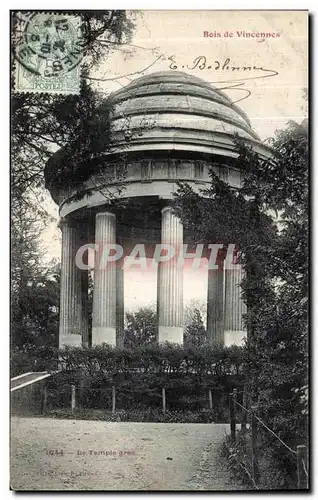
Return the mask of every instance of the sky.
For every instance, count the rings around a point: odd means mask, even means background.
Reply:
[[[106,95],[126,85],[137,77],[157,71],[170,70],[180,70],[201,78],[222,90],[247,113],[253,128],[263,141],[272,136],[276,130],[283,128],[289,120],[301,121],[305,118],[303,91],[307,86],[307,12],[301,11],[139,11],[135,18],[136,29],[130,44],[116,49],[93,75],[103,79],[97,85],[97,89]],[[135,310],[141,306],[152,305],[156,302],[156,274],[137,270],[125,274],[125,310]],[[60,234],[57,228],[58,208],[47,194],[47,208],[56,219],[43,233],[43,244],[47,251],[46,260],[60,257]],[[202,302],[206,300],[207,276],[188,270],[184,274],[184,301],[196,300]],[[244,66],[255,68],[251,70],[243,70]],[[264,37],[261,33],[270,33],[270,37]],[[259,37],[247,37],[251,33]]]

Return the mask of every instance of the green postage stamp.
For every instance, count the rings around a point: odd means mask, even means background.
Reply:
[[[67,94],[79,94],[81,70],[80,65],[83,55],[84,38],[82,31],[82,22],[79,16],[60,13],[16,13],[14,30],[16,38],[15,51],[15,75],[14,92],[33,92]]]

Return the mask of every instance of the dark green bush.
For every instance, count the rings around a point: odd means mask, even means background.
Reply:
[[[57,352],[64,371],[71,371],[79,368],[88,374],[92,375],[99,371],[105,375],[115,377],[117,373],[140,372],[147,374],[151,373],[169,375],[173,374],[194,375],[202,381],[209,376],[220,376],[229,374],[238,376],[243,374],[244,348],[235,346],[227,347],[215,345],[209,345],[185,348],[177,345],[167,343],[163,345],[149,344],[133,349],[121,349],[104,344],[90,348],[66,348]]]
[[[258,431],[255,450],[257,462],[258,474],[257,483],[253,482],[252,465],[251,467],[252,455],[251,431],[237,433],[235,442],[234,443],[228,435],[223,444],[223,453],[228,460],[229,467],[234,474],[238,479],[242,480],[243,484],[253,489],[268,490],[278,490],[297,489],[297,467],[296,456],[288,450],[276,439],[265,430],[264,433],[259,428]]]
[[[58,367],[58,351],[56,348],[48,346],[33,346],[29,345],[23,349],[12,348],[11,352],[10,369],[10,374],[11,378],[24,373],[32,371],[55,371]]]
[[[242,367],[245,349],[234,346],[229,348],[219,346],[183,347],[168,343],[164,345],[150,344],[134,349],[121,349],[105,345],[88,348],[66,348],[62,350],[46,347],[30,349],[24,352],[14,352],[12,358],[12,374],[18,374],[27,371],[35,371],[51,370],[55,372],[47,381],[48,394],[47,401],[50,410],[56,409],[69,408],[71,399],[71,385],[75,384],[77,404],[83,409],[110,410],[112,405],[112,385],[116,386],[116,408],[130,413],[139,409],[142,414],[146,411],[144,419],[151,418],[147,411],[162,412],[162,388],[165,387],[167,415],[190,414],[201,414],[205,416],[196,418],[206,418],[206,412],[209,406],[207,390],[211,389],[213,394],[213,407],[219,421],[226,419],[228,398],[223,397],[235,387],[241,390],[243,386]]]

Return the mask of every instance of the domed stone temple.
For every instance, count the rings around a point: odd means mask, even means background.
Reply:
[[[77,266],[75,257],[84,245],[95,244],[120,245],[124,250],[120,263],[137,244],[146,244],[147,257],[152,257],[156,244],[169,244],[176,248],[190,241],[190,236],[172,210],[171,205],[178,181],[186,182],[197,191],[208,186],[211,182],[209,175],[210,168],[232,186],[240,186],[242,174],[235,165],[236,152],[234,142],[234,135],[242,137],[263,158],[268,158],[269,152],[252,129],[248,117],[225,93],[201,79],[181,72],[167,71],[140,77],[111,95],[108,100],[111,104],[111,145],[100,153],[101,168],[90,170],[90,162],[81,166],[81,172],[85,171],[82,182],[57,184],[51,181],[58,170],[62,151],[53,154],[45,169],[46,184],[59,208],[62,237],[62,254],[59,345],[84,346],[104,343],[123,346],[124,312],[124,267],[117,262],[105,270],[96,265],[95,258],[92,319],[88,314],[88,271]],[[223,266],[208,271],[207,308],[207,329],[209,341],[224,342],[225,332],[240,332],[244,330],[242,320],[244,305],[240,297],[240,272],[227,271]],[[158,341],[183,343],[183,269],[172,260],[159,263],[157,273]],[[73,166],[76,177],[77,164]]]

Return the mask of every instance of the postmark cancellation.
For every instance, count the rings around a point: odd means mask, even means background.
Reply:
[[[65,94],[79,94],[80,90],[81,63],[83,56],[84,39],[82,29],[82,24],[80,16],[57,13],[16,13],[13,25],[13,44],[15,71],[14,92],[21,92]]]

